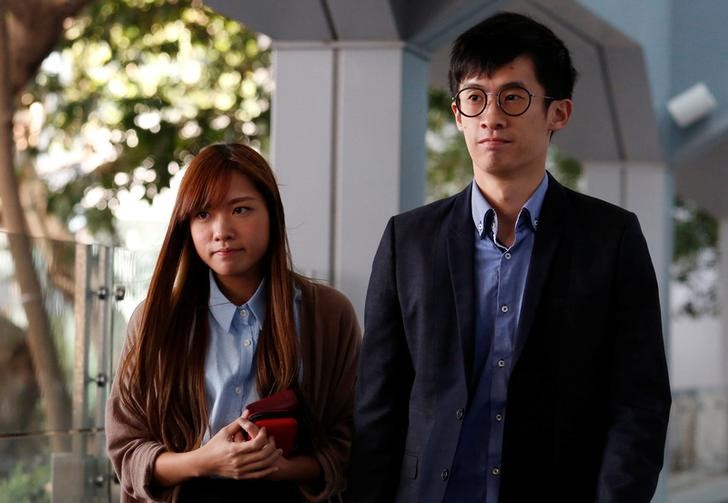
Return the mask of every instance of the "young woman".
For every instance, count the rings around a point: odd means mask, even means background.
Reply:
[[[185,173],[146,299],[131,317],[119,368],[107,405],[106,428],[108,452],[121,483],[122,501],[324,501],[341,493],[350,449],[353,388],[361,333],[349,301],[336,290],[310,281],[293,272],[286,235],[283,207],[274,176],[267,162],[251,148],[236,144],[223,144],[206,147],[193,159]],[[292,457],[284,457],[273,436],[244,417],[247,404],[286,389],[296,390],[304,412],[301,447]]]

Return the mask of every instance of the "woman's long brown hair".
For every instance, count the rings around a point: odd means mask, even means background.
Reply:
[[[270,231],[268,251],[263,259],[263,269],[268,282],[266,319],[259,340],[256,356],[257,387],[262,397],[292,386],[296,380],[298,355],[293,313],[293,284],[306,280],[293,272],[280,193],[272,170],[263,157],[250,147],[238,144],[217,144],[204,148],[191,162],[182,180],[164,242],[158,257],[143,310],[138,338],[122,359],[119,372],[120,394],[123,405],[146,421],[150,434],[172,452],[186,452],[199,446],[208,422],[204,371],[205,357],[209,338],[208,327],[209,269],[196,253],[190,232],[190,217],[199,211],[220,204],[226,195],[232,173],[239,172],[246,176],[265,199],[269,215]]]

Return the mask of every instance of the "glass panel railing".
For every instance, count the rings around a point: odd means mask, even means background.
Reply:
[[[98,458],[95,454],[105,442],[103,433],[97,432],[73,433],[64,434],[30,435],[20,437],[0,438],[0,451],[4,454],[0,468],[3,473],[0,483],[0,503],[35,502],[110,502],[111,487],[105,475],[105,458]],[[48,444],[72,444],[79,441],[88,449],[83,451],[48,452]],[[13,454],[8,463],[7,454]]]
[[[103,437],[105,403],[129,316],[145,294],[156,256],[155,252],[136,253],[121,249],[36,238],[0,232],[0,501],[110,501],[115,488],[110,483],[113,478],[106,455]]]
[[[15,395],[19,396],[0,423],[0,434],[18,434],[41,431],[67,431],[71,426],[73,416],[72,401],[76,333],[74,309],[76,290],[74,275],[75,259],[75,244],[30,239],[26,236],[0,233],[0,323],[2,323],[1,352],[5,361],[0,362],[1,368],[10,373],[9,379],[0,379],[1,396],[6,400]]]
[[[133,251],[118,248],[114,249],[113,265],[113,281],[117,302],[113,303],[111,316],[112,320],[110,366],[113,372],[117,368],[126,333],[127,323],[136,308],[145,297],[151,278],[157,255],[157,251]]]

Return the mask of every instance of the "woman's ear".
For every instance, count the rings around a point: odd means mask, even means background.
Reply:
[[[564,99],[560,100],[554,100],[548,110],[548,129],[551,131],[557,131],[566,127],[572,113],[573,105],[573,101],[570,99]]]

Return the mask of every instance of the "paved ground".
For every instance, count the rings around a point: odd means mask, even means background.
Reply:
[[[700,483],[692,486],[680,488],[672,488],[669,493],[668,503],[728,503],[728,474],[715,477],[700,481]]]

